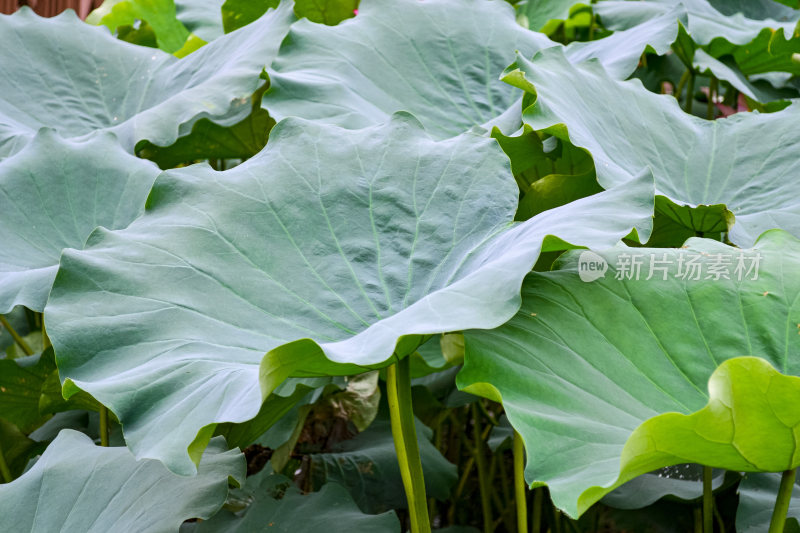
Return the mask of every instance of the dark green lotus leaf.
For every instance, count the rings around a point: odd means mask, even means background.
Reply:
[[[176,531],[184,520],[191,518],[210,518],[223,504],[227,495],[229,477],[242,481],[245,475],[244,455],[237,451],[228,451],[222,438],[212,441],[201,462],[196,477],[183,477],[173,474],[157,461],[147,460],[137,462],[126,448],[99,448],[85,435],[69,429],[62,431],[31,469],[12,483],[0,486],[0,531],[21,532],[79,531],[84,532],[134,531],[165,532]]]
[[[752,107],[764,111],[776,111],[784,108],[790,103],[786,100],[799,96],[797,89],[786,84],[785,77],[791,75],[783,73],[771,73],[771,80],[750,78],[743,73],[733,55],[726,55],[730,52],[718,52],[719,58],[714,57],[692,40],[683,25],[679,29],[678,36],[672,46],[675,58],[660,57],[662,65],[654,64],[654,71],[650,72],[651,81],[654,74],[659,76],[658,87],[648,87],[655,92],[662,92],[659,84],[668,80],[674,88],[680,85],[680,80],[688,68],[697,74],[703,76],[712,76],[718,80],[726,82],[748,98]],[[694,82],[709,86],[712,79],[700,80]],[[674,59],[678,59],[682,66],[674,65]],[[783,75],[784,79],[775,78],[779,74]],[[659,67],[665,70],[657,74]],[[765,53],[758,53],[763,58]]]
[[[306,18],[312,22],[328,25],[335,25],[355,15],[355,11],[359,5],[359,0],[295,0],[294,11],[299,18]],[[259,18],[270,8],[278,6],[279,0],[226,0],[222,7],[223,25],[226,32],[230,32],[251,23]]]
[[[225,32],[228,33],[236,30],[253,22],[262,16],[268,9],[277,7],[281,0],[226,0],[221,7],[222,23]]]
[[[16,425],[0,417],[0,451],[11,475],[12,479],[17,477],[22,474],[30,459],[43,452],[47,445],[44,443],[38,442],[25,435]],[[0,483],[5,483],[4,476],[0,475]],[[12,529],[4,528],[4,530],[15,531]],[[2,525],[2,517],[0,517],[0,525]]]
[[[3,245],[0,249],[0,313],[6,313],[19,304],[36,311],[43,310],[56,273],[61,252],[66,248],[82,248],[89,235],[99,225],[113,230],[123,228],[143,212],[146,197],[159,171],[153,164],[131,156],[120,147],[113,135],[101,134],[82,141],[62,139],[53,130],[43,129],[22,151],[0,162],[0,197],[3,207],[0,211],[0,232],[3,236]]]
[[[800,106],[793,105],[782,111],[769,114],[739,113],[726,119],[709,121],[684,113],[673,97],[649,93],[638,80],[616,81],[597,63],[571,64],[559,49],[544,50],[532,63],[519,55],[503,79],[536,95],[536,102],[524,111],[524,121],[537,130],[543,130],[588,150],[594,158],[598,182],[605,188],[618,185],[645,168],[652,169],[656,182],[656,192],[676,205],[674,209],[661,211],[693,230],[703,232],[729,228],[730,241],[743,246],[752,245],[758,235],[770,228],[782,228],[800,235],[800,202],[794,192],[793,176],[800,172],[800,160],[795,156],[794,145],[800,141],[800,129],[793,127],[800,116]],[[657,129],[646,124],[659,124]]]
[[[767,473],[749,473],[744,476],[739,486],[739,502],[736,512],[736,531],[742,533],[760,533],[768,530],[776,499],[778,494],[781,478],[781,474]],[[796,481],[793,490],[792,497],[789,504],[787,524],[785,531],[795,531],[800,525],[800,481]],[[793,522],[794,530],[788,525]]]
[[[268,396],[263,402],[257,415],[250,420],[240,423],[223,423],[216,426],[213,434],[224,436],[228,444],[232,447],[237,446],[243,449],[254,442],[263,445],[260,438],[277,423],[285,419],[287,414],[301,406],[314,402],[321,392],[323,387],[331,382],[329,378],[289,378]],[[274,449],[278,446],[269,446]]]
[[[520,189],[520,200],[516,216],[516,220],[526,220],[544,211],[596,193],[602,190],[597,182],[595,169],[591,155],[585,150],[575,147],[571,143],[552,137],[543,142],[540,136],[526,124],[518,136],[504,136],[498,128],[494,128],[491,135],[496,139],[510,159],[511,167]]]
[[[566,20],[569,16],[571,8],[579,4],[588,3],[583,0],[523,0],[515,5],[517,16],[523,26],[533,30],[540,31],[550,20]]]
[[[493,427],[490,433],[487,443],[492,452],[496,453],[498,449],[510,449],[512,444],[514,430],[504,413],[502,414],[498,420],[499,424]]]
[[[179,138],[171,146],[158,146],[145,140],[138,144],[136,152],[138,156],[154,161],[163,169],[172,168],[181,164],[207,160],[248,159],[260,151],[266,144],[271,129],[276,123],[260,105],[265,86],[253,93],[251,113],[241,121],[231,126],[223,126],[204,118],[195,122],[189,134]]]
[[[786,72],[795,75],[800,74],[800,65],[795,59],[796,54],[800,52],[800,30],[796,26],[793,33],[788,33],[788,26],[785,31],[768,28],[763,29],[754,40],[746,45],[740,46],[734,45],[722,40],[713,41],[707,48],[710,54],[715,57],[732,56],[743,73],[750,76],[760,74],[774,72]]]
[[[51,372],[46,376],[42,385],[38,404],[39,412],[42,416],[73,410],[87,410],[98,413],[103,406],[96,401],[93,397],[84,391],[80,391],[70,396],[69,399],[64,399],[62,392],[61,380],[57,369],[53,362]],[[51,348],[42,356],[54,358],[54,356]],[[115,418],[112,412],[110,419]]]
[[[328,483],[317,492],[303,495],[290,479],[272,472],[268,467],[257,474],[248,478],[242,491],[249,501],[246,508],[236,513],[224,509],[211,519],[191,525],[180,532],[203,533],[225,532],[230,533],[295,533],[301,526],[304,533],[348,533],[359,531],[374,533],[401,533],[400,524],[393,510],[377,515],[362,514],[344,487],[336,483]]]
[[[639,474],[672,464],[694,462],[734,470],[782,470],[796,463],[795,430],[800,419],[798,377],[780,375],[770,364],[787,374],[800,374],[800,310],[795,303],[800,295],[800,242],[785,232],[774,230],[765,234],[753,250],[740,250],[709,239],[689,239],[684,249],[617,248],[604,252],[569,253],[560,270],[529,275],[523,287],[523,305],[514,319],[494,331],[466,331],[465,365],[458,377],[461,388],[502,401],[510,421],[523,437],[528,451],[527,481],[547,483],[556,504],[574,516],[581,513],[613,488]]]
[[[384,404],[377,418],[367,430],[351,439],[336,444],[331,452],[312,454],[309,473],[313,487],[322,488],[326,483],[335,482],[347,488],[354,500],[362,511],[372,514],[380,513],[393,508],[408,508],[400,471],[387,408]],[[426,488],[427,497],[445,501],[449,498],[451,489],[458,479],[456,466],[448,461],[430,441],[433,431],[416,419],[416,429]]]
[[[364,0],[356,18],[329,29],[303,20],[293,26],[269,72],[271,83],[262,103],[277,120],[289,116],[325,121],[349,128],[358,128],[383,122],[395,111],[409,111],[418,117],[435,138],[445,138],[465,132],[474,126],[490,127],[497,124],[502,131],[515,131],[519,126],[519,92],[500,83],[497,78],[513,56],[512,49],[529,58],[544,47],[561,47],[540,33],[529,31],[516,24],[512,7],[502,1],[462,0]],[[577,61],[596,56],[617,76],[625,79],[634,69],[647,44],[666,52],[679,30],[677,16],[669,15],[648,21],[646,25],[592,43],[572,43],[566,53]]]
[[[698,49],[694,52],[693,61],[693,67],[702,73],[711,74],[718,79],[726,81],[741,93],[753,101],[765,104],[800,97],[800,93],[794,88],[790,87],[776,88],[764,80],[750,80],[741,72],[730,57],[726,57],[720,60],[716,59],[702,49]],[[782,106],[788,105],[784,102]]]
[[[112,130],[130,153],[138,141],[147,140],[160,146],[169,146],[180,136],[188,134],[196,120],[206,117],[225,126],[241,121],[251,110],[251,96],[262,83],[260,75],[273,58],[294,17],[290,1],[247,28],[219,39],[181,60],[162,51],[131,45],[113,38],[106,29],[93,27],[81,22],[71,10],[51,19],[40,18],[27,7],[10,16],[0,16],[0,63],[3,67],[0,83],[0,158],[17,151],[43,126],[54,127],[62,137],[83,137],[97,130]]]
[[[146,214],[122,232],[99,230],[89,239],[88,251],[67,250],[46,310],[46,319],[67,396],[78,386],[111,408],[123,423],[128,444],[138,457],[162,457],[176,472],[191,473],[194,467],[185,452],[203,427],[219,422],[242,422],[256,416],[263,399],[288,377],[358,374],[412,353],[430,334],[501,325],[517,311],[521,281],[543,249],[563,249],[566,243],[611,245],[634,229],[646,240],[652,215],[652,181],[649,175],[514,225],[518,193],[507,159],[493,139],[467,133],[446,141],[434,141],[409,114],[397,114],[389,124],[356,131],[292,118],[275,126],[268,146],[255,157],[224,173],[201,165],[168,171],[158,178],[149,198]]]
[[[359,6],[359,0],[296,0],[295,5],[295,13],[300,17],[304,17],[313,22],[329,25],[335,25],[347,19],[354,17]]]
[[[701,499],[703,492],[703,466],[696,464],[678,464],[639,476],[627,482],[604,497],[602,501],[606,505],[619,509],[639,509],[648,506],[665,497],[687,501]],[[712,488],[715,492],[726,483],[726,471],[715,469],[712,473]],[[735,481],[739,479],[739,474],[732,473],[727,477]]]
[[[101,6],[93,11],[86,19],[88,23],[107,27],[112,33],[122,26],[134,26],[137,21],[146,21],[153,30],[159,48],[170,53],[178,51],[184,44],[189,36],[189,32],[186,28],[176,17],[176,8],[173,0],[105,0]]]
[[[45,354],[32,356],[16,359],[0,359],[0,412],[3,418],[19,427],[25,434],[29,434],[44,422],[45,418],[40,414],[39,405],[44,383],[47,378],[56,368],[52,350],[48,350]]]

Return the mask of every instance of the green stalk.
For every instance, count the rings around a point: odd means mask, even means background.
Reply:
[[[769,529],[769,533],[783,533],[786,519],[790,502],[796,476],[796,469],[783,471],[777,498],[771,520]]]
[[[43,351],[46,350],[52,346],[52,344],[47,334],[45,326],[43,321],[42,320],[41,330],[43,347]]]
[[[454,492],[454,496],[452,499],[455,501],[459,500],[462,495],[472,469],[474,465],[475,459],[473,455],[466,460],[463,472],[455,491]]]
[[[525,461],[524,452],[524,445],[521,437],[515,430],[513,437],[514,481],[518,531],[520,533],[527,533],[528,529],[528,523],[526,493],[526,486],[524,478],[524,465]]]
[[[108,416],[108,410],[105,406],[101,406],[99,413],[100,417],[99,424],[99,429],[101,442],[101,446],[105,447],[109,447],[109,439]]]
[[[704,533],[714,533],[713,520],[713,515],[714,503],[712,489],[712,467],[703,466],[703,498],[702,502],[703,508],[703,529]]]
[[[437,450],[442,451],[442,417],[438,417],[434,429],[434,445]],[[429,517],[435,517],[437,513],[437,506],[435,497],[428,500],[428,513]]]
[[[29,356],[34,354],[33,350],[30,347],[19,334],[15,331],[11,325],[3,315],[0,315],[0,323],[9,333],[12,337],[14,341],[18,344],[25,354]]]
[[[10,483],[13,479],[9,468],[7,464],[1,446],[0,449],[0,474],[2,477],[4,483]]]
[[[686,70],[680,79],[678,84],[675,89],[674,96],[679,102],[685,85],[690,75],[690,70]]]
[[[695,74],[692,71],[689,76],[687,84],[687,93],[685,103],[685,107],[686,113],[691,114],[693,105],[694,95]]]
[[[533,522],[532,527],[532,533],[541,533],[542,516],[543,498],[543,487],[534,489],[533,514],[532,519]]]
[[[483,529],[484,533],[492,533],[492,515],[490,499],[490,491],[488,475],[480,420],[480,410],[474,402],[472,406],[474,445],[474,453],[478,472],[480,495],[483,519]]]
[[[431,529],[428,513],[424,481],[412,407],[410,365],[410,359],[407,357],[387,368],[387,389],[392,431],[399,465],[408,503],[412,533],[430,533]]]

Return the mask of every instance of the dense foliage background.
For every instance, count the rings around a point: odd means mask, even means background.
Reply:
[[[554,0],[107,0],[83,21],[70,11],[46,20],[27,8],[0,18],[0,531],[243,531],[408,531],[661,532],[792,531],[800,528],[800,492],[792,490],[800,460],[800,206],[795,186],[800,175],[800,6],[793,0],[572,1]]]

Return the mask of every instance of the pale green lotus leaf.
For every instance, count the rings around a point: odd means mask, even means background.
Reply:
[[[800,131],[794,125],[800,115],[800,106],[794,105],[774,114],[740,113],[725,119],[709,121],[685,113],[672,96],[653,94],[645,89],[639,80],[616,81],[596,61],[573,65],[559,49],[544,50],[531,62],[520,55],[504,76],[504,80],[535,95],[535,102],[524,111],[523,120],[537,130],[543,130],[589,151],[594,159],[598,182],[605,188],[621,185],[630,176],[650,168],[656,180],[656,193],[668,200],[662,212],[692,230],[708,232],[728,229],[731,242],[749,247],[761,233],[771,228],[781,228],[800,236],[800,202],[795,194],[793,177],[800,172],[800,159],[795,157],[794,146],[800,139]]]
[[[228,451],[222,438],[211,442],[202,459],[196,476],[184,477],[173,474],[156,460],[136,461],[127,448],[105,448],[96,446],[88,436],[65,428],[31,469],[10,484],[0,485],[0,531],[48,533],[55,531],[79,531],[88,533],[118,531],[175,532],[184,520],[192,518],[211,518],[224,503],[228,493],[228,477],[243,482],[245,475],[244,457],[238,450]]]
[[[774,230],[765,234],[752,250],[740,250],[709,239],[691,238],[683,249],[616,248],[601,252],[569,252],[556,271],[530,274],[523,285],[523,305],[514,319],[492,331],[464,331],[466,344],[465,365],[458,377],[459,387],[502,402],[510,422],[523,437],[527,450],[526,480],[546,483],[555,504],[573,516],[579,514],[620,484],[648,471],[680,463],[698,463],[719,468],[748,471],[782,470],[799,464],[795,441],[800,425],[800,378],[791,375],[800,373],[800,310],[795,303],[800,293],[796,264],[800,264],[800,242],[785,232]]]
[[[226,127],[240,121],[251,111],[251,96],[263,83],[260,74],[271,62],[294,17],[291,2],[286,2],[246,28],[219,39],[181,60],[160,50],[133,45],[114,39],[105,28],[92,27],[80,21],[72,10],[46,20],[25,7],[13,15],[0,17],[0,158],[18,151],[44,126],[54,128],[64,138],[83,138],[98,130],[115,132],[125,150],[132,152],[139,141],[146,140],[160,146],[167,146],[190,131],[193,123],[206,117]]]
[[[359,128],[382,123],[397,111],[407,111],[417,116],[434,138],[448,138],[478,126],[487,129],[496,126],[507,133],[520,127],[520,92],[505,85],[497,79],[513,57],[514,49],[527,58],[542,49],[561,46],[540,33],[527,30],[515,23],[513,7],[500,0],[429,0],[366,0],[361,3],[358,16],[333,27],[326,27],[303,20],[293,25],[269,71],[271,84],[263,99],[263,105],[276,120],[291,116],[328,122],[349,128]],[[635,69],[643,50],[649,45],[664,53],[677,36],[679,16],[671,12],[644,25],[595,42],[570,44],[566,52],[575,62],[597,57],[616,77],[625,78]]]
[[[111,229],[122,229],[144,212],[145,199],[159,171],[155,165],[134,157],[121,148],[113,135],[107,133],[95,135],[80,141],[61,138],[54,130],[42,129],[22,151],[0,162],[0,232],[3,236],[3,244],[0,248],[0,313],[6,314],[19,304],[40,312],[44,309],[57,269],[62,250],[68,248],[81,248],[94,229],[101,226]]]
[[[469,133],[444,141],[434,141],[411,115],[398,114],[387,124],[357,131],[296,119],[282,121],[274,128],[266,150],[233,169],[221,173],[200,165],[168,171],[159,177],[150,195],[146,214],[123,231],[96,230],[84,251],[66,250],[45,314],[67,396],[79,386],[113,410],[122,422],[127,443],[138,457],[162,458],[175,472],[190,473],[195,469],[186,452],[191,441],[203,442],[218,422],[243,422],[255,417],[263,400],[288,377],[358,374],[411,354],[429,335],[473,327],[496,328],[519,309],[519,286],[542,250],[575,245],[612,245],[633,230],[646,240],[653,210],[653,179],[647,173],[617,189],[608,190],[515,224],[518,190],[505,155],[493,139]]]

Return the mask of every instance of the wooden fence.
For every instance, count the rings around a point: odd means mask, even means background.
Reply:
[[[0,13],[9,14],[17,10],[20,6],[27,5],[34,9],[36,13],[42,16],[49,17],[54,16],[68,8],[75,10],[81,18],[85,18],[90,12],[101,4],[103,0],[0,0]]]

